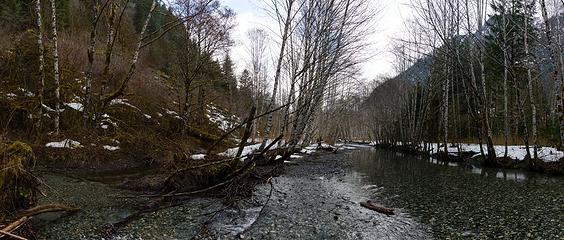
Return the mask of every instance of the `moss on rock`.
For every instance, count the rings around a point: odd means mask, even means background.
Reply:
[[[36,190],[37,182],[30,172],[35,163],[35,156],[31,147],[23,142],[16,141],[8,144],[0,144],[0,218],[4,218],[8,214],[12,213],[17,210],[29,208],[35,204],[36,196]]]

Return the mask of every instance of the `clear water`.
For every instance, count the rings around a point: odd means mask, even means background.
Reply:
[[[433,235],[439,239],[467,239],[564,239],[564,178],[531,173],[523,171],[481,168],[472,165],[447,163],[429,159],[382,150],[356,151],[350,155],[353,165],[348,175],[367,185],[376,185],[365,188],[373,198],[410,215],[422,222],[432,227]]]

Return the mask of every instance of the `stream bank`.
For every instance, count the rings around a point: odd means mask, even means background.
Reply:
[[[441,150],[445,145],[441,145],[441,149],[437,151],[436,144],[430,144],[426,147],[430,148],[424,151],[421,146],[398,144],[379,143],[374,146],[379,149],[403,153],[415,156],[430,157],[438,160],[447,162],[464,163],[487,166],[497,168],[526,170],[529,171],[554,175],[564,175],[564,152],[558,150],[550,147],[543,147],[538,149],[538,158],[534,159],[528,156],[526,152],[526,147],[522,146],[508,146],[508,157],[504,156],[503,146],[495,145],[496,155],[495,162],[487,164],[480,152],[480,148],[478,144],[449,144],[447,155]]]

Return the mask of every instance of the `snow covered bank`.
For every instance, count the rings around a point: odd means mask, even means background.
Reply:
[[[546,162],[551,162],[558,161],[564,157],[564,152],[560,151],[555,148],[549,147],[540,147],[538,150],[538,158]],[[525,146],[508,146],[508,157],[512,159],[520,161],[525,159],[526,153],[527,155],[527,150]],[[460,150],[466,152],[471,151],[477,154],[473,156],[479,156],[480,152],[480,144],[460,144]],[[503,157],[505,154],[505,146],[495,145],[496,157]],[[452,144],[448,143],[448,150],[449,154],[454,155],[458,154],[458,148]],[[437,144],[431,144],[431,154],[437,153]],[[533,154],[533,147],[529,147],[531,154]],[[483,146],[484,151],[488,151],[486,145]],[[442,147],[438,150],[443,151]]]

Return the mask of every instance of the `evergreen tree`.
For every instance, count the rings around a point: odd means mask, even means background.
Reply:
[[[240,92],[247,93],[251,94],[252,88],[252,78],[249,70],[245,69],[244,69],[239,79],[239,85],[238,87]]]
[[[506,42],[509,67],[515,76],[525,76],[526,72],[524,67],[526,56],[525,57],[524,38],[523,34],[524,28],[525,18],[527,18],[529,23],[534,22],[535,7],[533,1],[526,5],[522,1],[516,0],[506,0],[506,9],[504,9],[503,0],[495,0],[491,5],[494,12],[487,24],[489,31],[487,31],[486,38],[487,49],[489,57],[486,62],[488,69],[492,69],[495,79],[499,79],[503,69],[503,24],[503,15],[505,15],[506,21]],[[537,35],[537,30],[533,24],[529,24],[528,31],[531,39],[535,39]],[[534,43],[529,40],[529,44]],[[531,49],[535,46],[529,46]]]
[[[229,53],[226,53],[222,67],[224,77],[224,81],[225,81],[231,93],[236,88],[237,82],[233,69],[233,63],[229,55]]]

